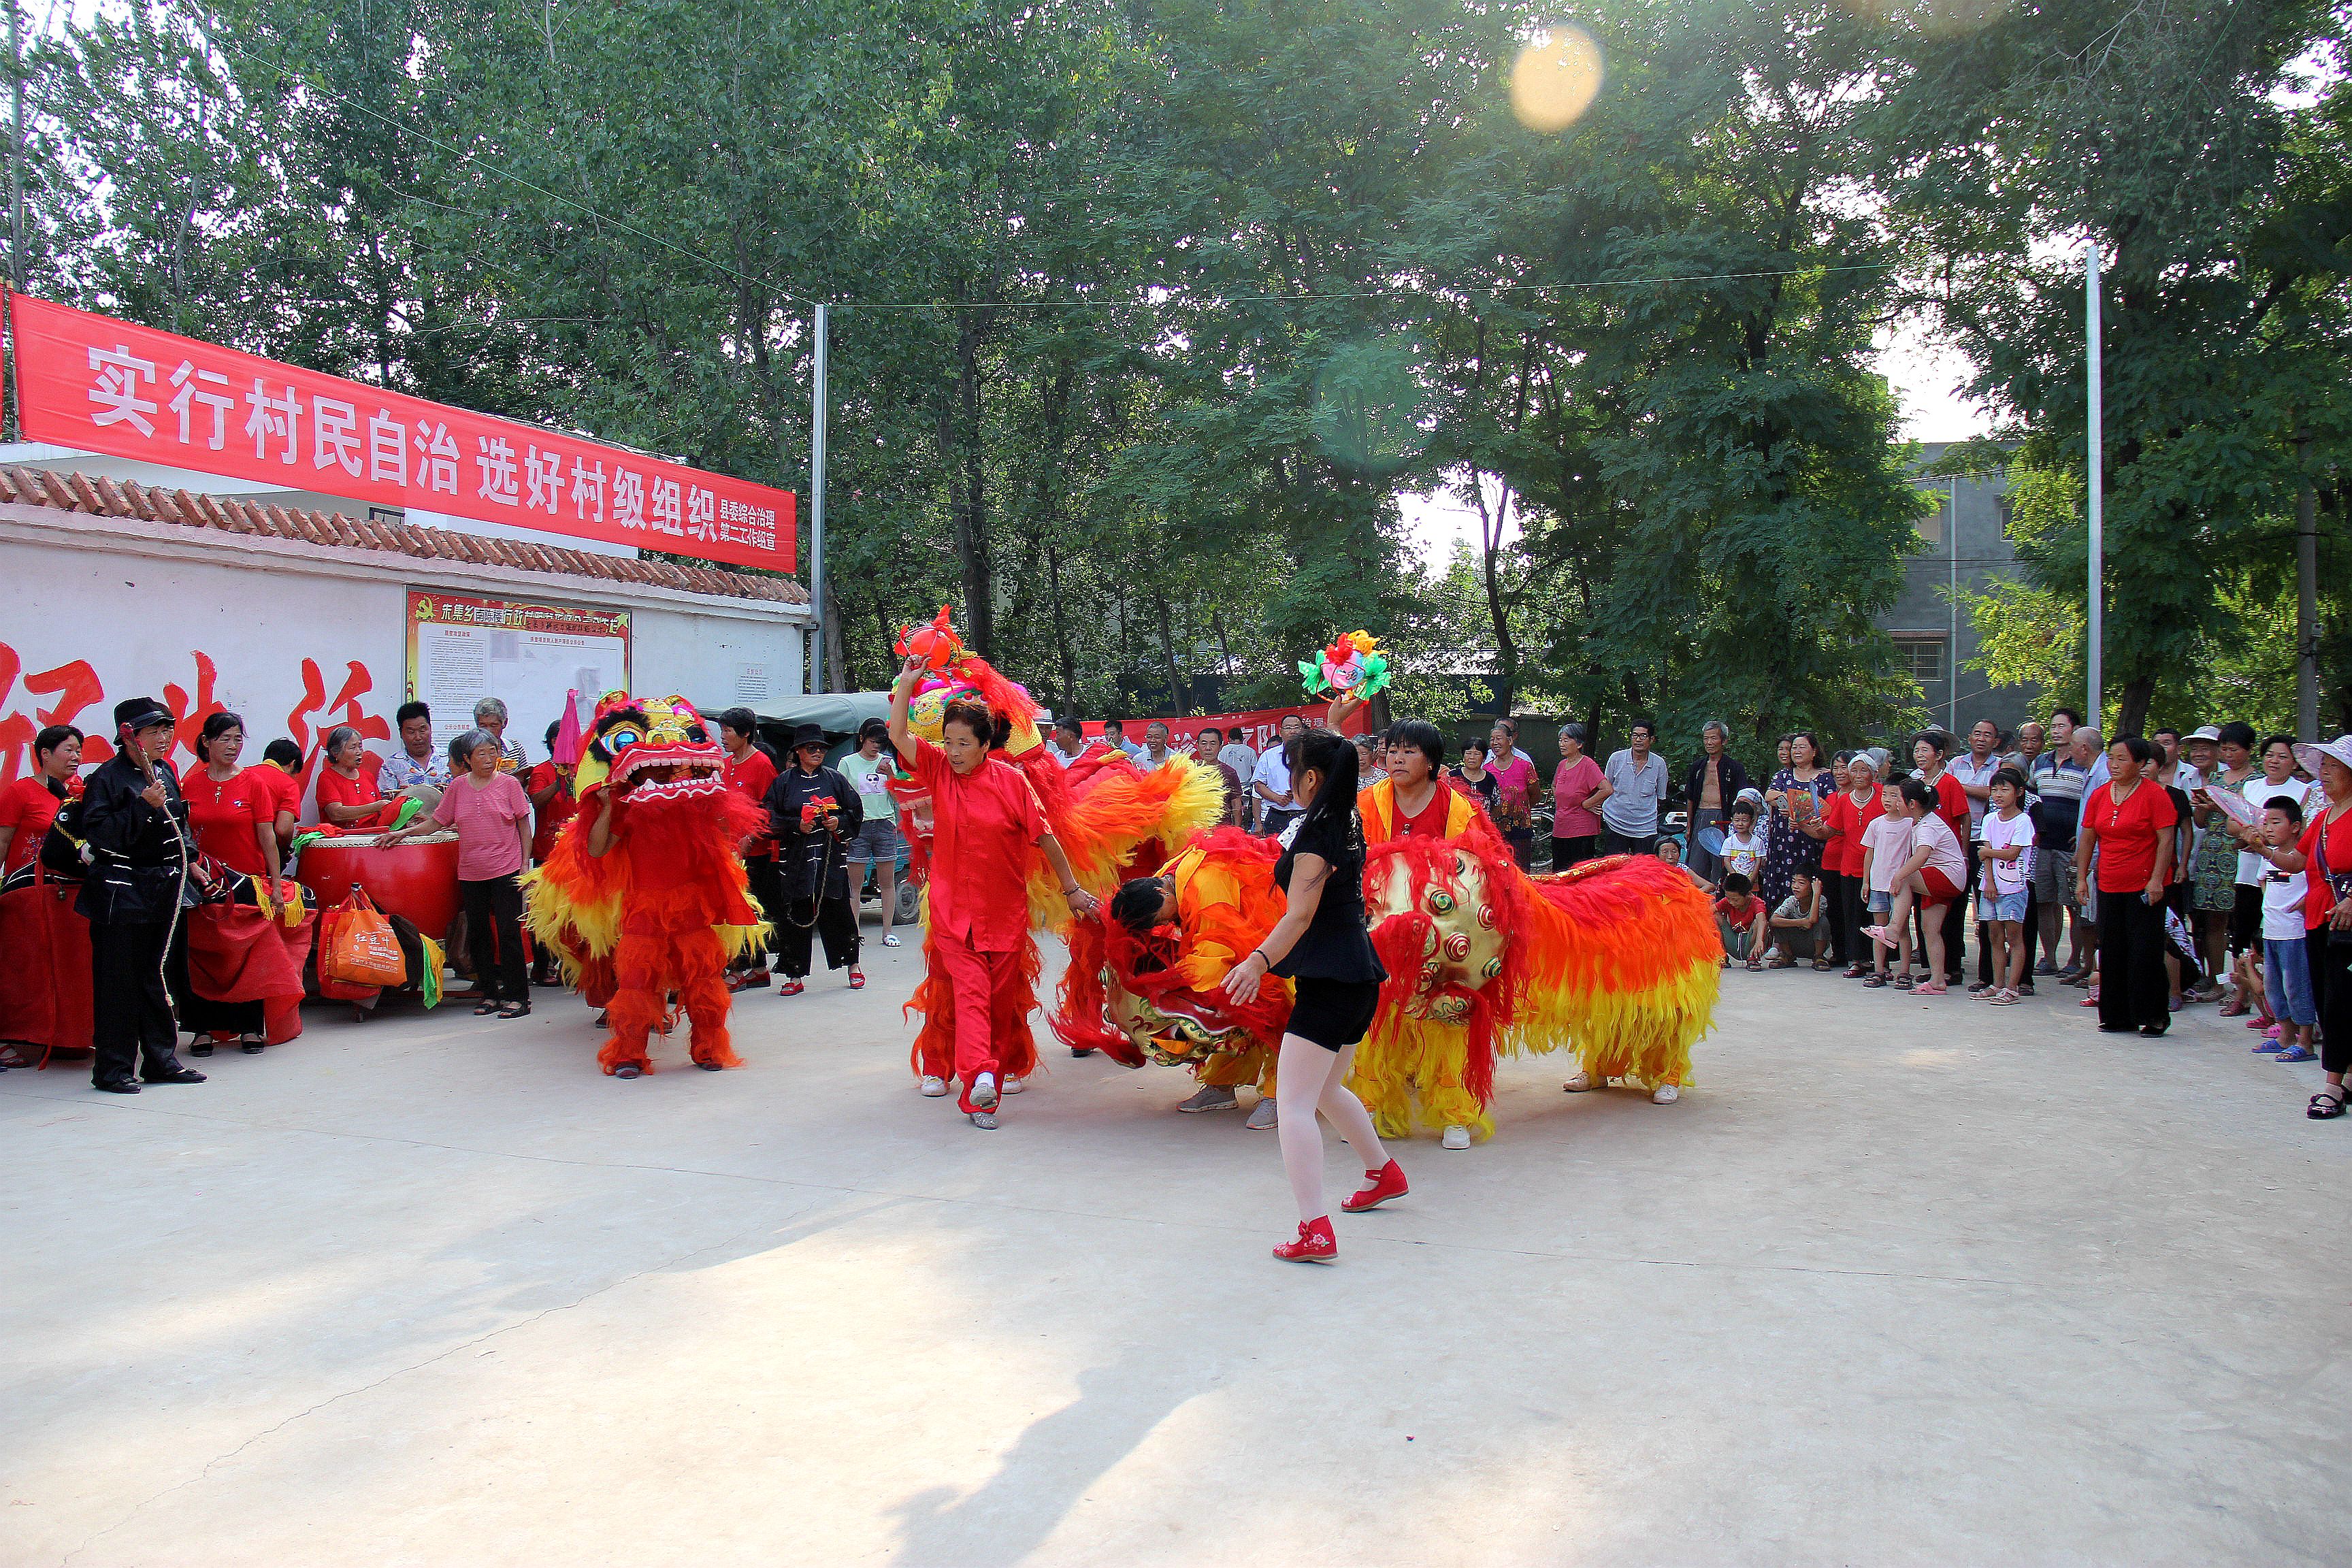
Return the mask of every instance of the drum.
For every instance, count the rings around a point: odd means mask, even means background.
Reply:
[[[455,837],[429,843],[404,843],[388,849],[376,847],[373,838],[321,839],[302,849],[298,879],[308,891],[314,908],[323,910],[340,907],[355,886],[363,887],[378,910],[404,917],[425,937],[441,942],[459,909],[457,866],[459,847]]]

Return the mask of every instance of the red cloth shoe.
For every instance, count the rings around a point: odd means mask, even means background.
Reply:
[[[1279,1260],[1330,1263],[1336,1259],[1337,1247],[1328,1215],[1310,1222],[1299,1224],[1297,1240],[1274,1247],[1272,1255]]]
[[[1367,1172],[1368,1184],[1342,1200],[1342,1210],[1352,1214],[1369,1211],[1390,1200],[1405,1195],[1409,1191],[1409,1185],[1400,1165],[1392,1159],[1378,1172]]]
[[[788,978],[784,984],[779,987],[777,993],[780,997],[788,997],[802,994],[805,988],[802,980],[795,978]]]

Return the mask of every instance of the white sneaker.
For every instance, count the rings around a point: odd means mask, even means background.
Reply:
[[[1447,1150],[1467,1150],[1471,1145],[1471,1131],[1465,1125],[1454,1125],[1444,1128],[1442,1139],[1442,1147]]]
[[[1278,1126],[1277,1112],[1277,1102],[1273,1097],[1261,1097],[1245,1123],[1245,1130],[1259,1131],[1276,1130]]]
[[[1580,1068],[1563,1083],[1563,1091],[1570,1093],[1585,1092],[1600,1087],[1585,1069]]]
[[[1670,1083],[1663,1083],[1656,1086],[1653,1090],[1650,1098],[1654,1104],[1674,1104],[1679,1098],[1677,1087]]]
[[[997,1103],[1000,1096],[993,1073],[982,1072],[976,1077],[971,1086],[970,1099],[974,1105],[983,1110],[992,1110]]]
[[[1018,1094],[1024,1090],[1026,1083],[1017,1075],[1007,1075],[1003,1082],[1001,1092],[1005,1095]]]
[[[1235,1109],[1238,1103],[1235,1092],[1231,1086],[1203,1086],[1176,1108],[1180,1113],[1198,1113]]]
[[[900,939],[894,934],[886,932],[880,939],[881,945],[891,948],[897,948],[902,945]]]
[[[949,1092],[947,1084],[941,1078],[927,1075],[920,1078],[919,1091],[923,1096],[933,1098],[943,1097]]]
[[[984,1130],[995,1130],[999,1125],[998,1118],[992,1110],[982,1110],[970,1112],[970,1121],[974,1127]]]

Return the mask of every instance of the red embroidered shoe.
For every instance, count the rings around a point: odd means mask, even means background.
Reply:
[[[1273,1256],[1279,1260],[1328,1263],[1335,1261],[1337,1253],[1336,1243],[1328,1215],[1299,1225],[1297,1240],[1278,1245],[1273,1248]]]
[[[1377,1172],[1367,1171],[1368,1184],[1344,1199],[1341,1205],[1344,1212],[1358,1213],[1370,1210],[1388,1201],[1407,1194],[1409,1186],[1401,1166],[1392,1159]]]

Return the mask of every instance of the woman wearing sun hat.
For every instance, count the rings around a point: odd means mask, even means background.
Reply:
[[[2294,849],[2259,845],[2255,851],[2281,873],[2306,869],[2305,951],[2318,1009],[2325,1084],[2309,1100],[2306,1114],[2316,1121],[2342,1117],[2347,1108],[2346,1073],[2352,1066],[2352,733],[2322,744],[2298,743],[2294,749],[2297,763],[2318,778],[2326,801],[2305,800],[2304,835]]]

